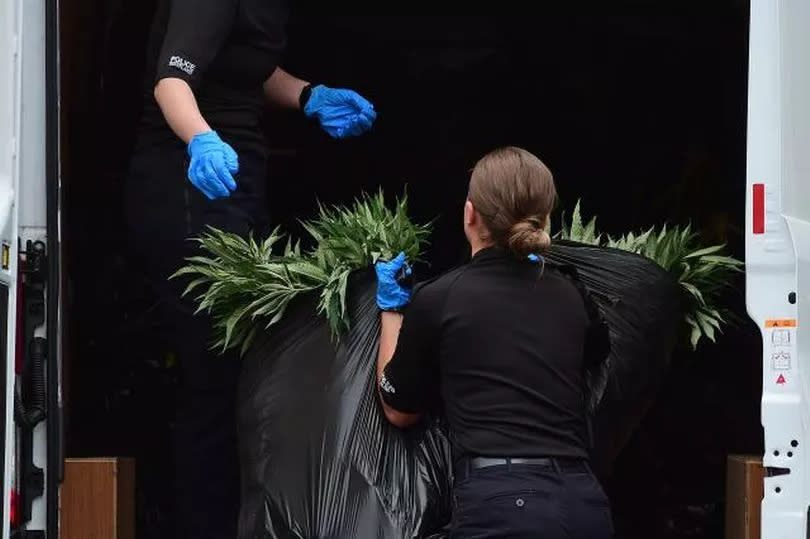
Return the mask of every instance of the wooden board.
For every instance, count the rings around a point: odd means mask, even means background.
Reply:
[[[92,458],[90,459],[67,459],[65,463],[65,475],[60,497],[60,539],[135,539],[135,464],[133,459],[107,458]]]
[[[764,473],[761,456],[730,455],[727,463],[725,533],[726,539],[760,539],[761,533],[761,504],[764,494]]]

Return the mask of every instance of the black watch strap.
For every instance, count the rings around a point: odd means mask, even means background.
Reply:
[[[307,84],[302,90],[299,96],[299,106],[301,111],[303,111],[311,95],[312,91],[312,84]]]

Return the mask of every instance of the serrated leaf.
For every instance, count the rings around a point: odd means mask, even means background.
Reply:
[[[285,257],[289,257],[293,255],[293,249],[292,238],[288,236],[288,240],[287,243],[285,247],[283,256]]]
[[[341,276],[338,286],[338,290],[340,302],[341,312],[341,317],[344,318],[347,311],[346,304],[346,300],[348,284],[348,278],[350,274],[350,270],[345,270]]]
[[[253,326],[250,330],[243,341],[240,350],[240,356],[244,356],[247,352],[254,341],[256,336],[258,332],[258,326]]]
[[[736,267],[745,264],[741,261],[727,256],[720,256],[710,255],[708,256],[703,256],[702,259],[703,261],[716,264],[721,264]]]
[[[586,226],[583,232],[583,243],[594,244],[596,237],[595,233],[596,227],[596,217],[593,217],[589,223]]]
[[[698,311],[696,314],[696,318],[701,331],[708,338],[713,342],[715,342],[715,329],[709,320],[702,312]]]
[[[696,349],[703,334],[699,327],[693,327],[691,331],[690,338],[690,343],[693,349]]]
[[[195,289],[204,284],[210,281],[208,280],[210,279],[203,277],[192,280],[189,284],[188,284],[183,292],[182,292],[181,296],[184,297],[186,296]]]
[[[685,256],[686,259],[695,258],[713,254],[719,252],[726,246],[722,244],[704,248],[690,253]]]
[[[227,349],[230,342],[233,331],[236,325],[248,311],[248,307],[246,306],[233,313],[228,319],[225,324],[225,333],[224,338],[223,349]]]
[[[570,237],[575,241],[581,241],[584,235],[584,229],[581,216],[581,212],[580,201],[577,201],[573,213],[571,221],[570,230]]]
[[[690,283],[682,282],[681,285],[689,291],[698,301],[701,305],[705,305],[706,303],[702,293],[698,288]]]

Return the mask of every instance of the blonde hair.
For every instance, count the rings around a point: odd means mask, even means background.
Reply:
[[[482,218],[491,236],[490,240],[500,247],[508,249],[515,256],[524,257],[530,254],[540,254],[550,247],[551,239],[545,229],[550,214],[556,202],[557,195],[552,173],[536,156],[523,149],[511,146],[498,149],[481,158],[474,167],[469,186],[468,199]]]

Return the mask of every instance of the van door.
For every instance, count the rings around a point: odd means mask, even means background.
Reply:
[[[11,521],[12,493],[15,473],[15,435],[13,410],[16,376],[15,364],[17,325],[18,250],[17,238],[19,233],[17,196],[19,192],[19,154],[21,102],[21,68],[19,50],[21,31],[21,13],[19,0],[0,0],[0,243],[2,250],[0,261],[0,320],[7,330],[0,332],[0,423],[2,467],[0,471],[0,483],[2,487],[2,516],[0,520],[0,538],[5,539],[9,537]]]
[[[802,539],[810,537],[808,518],[810,511],[810,453],[806,449],[810,441],[810,363],[810,275],[810,107],[810,64],[806,55],[810,44],[810,4],[805,0],[752,0],[751,5],[747,139],[746,274],[746,300],[750,316],[761,329],[763,353],[761,419],[764,431],[764,497],[762,501],[761,539]]]
[[[0,320],[5,327],[0,336],[0,437],[2,504],[0,519],[0,538],[58,538],[58,489],[61,466],[61,422],[59,342],[59,221],[57,39],[56,0],[0,0]]]

